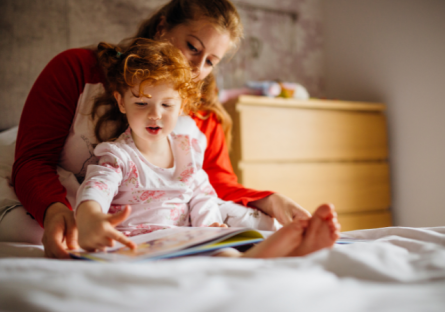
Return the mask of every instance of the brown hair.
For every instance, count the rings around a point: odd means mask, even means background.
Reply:
[[[167,29],[171,29],[178,25],[197,20],[204,19],[210,22],[218,29],[229,32],[233,46],[237,46],[242,37],[243,29],[239,15],[233,4],[227,0],[172,0],[158,10],[151,18],[142,23],[135,37],[141,37],[154,39],[160,21],[164,18]],[[221,123],[224,131],[228,148],[230,148],[231,140],[231,136],[232,120],[219,101],[218,102],[216,83],[214,75],[211,72],[204,80],[200,110],[209,112],[213,112]],[[203,119],[209,117],[199,114],[195,115]]]
[[[105,93],[96,98],[91,115],[98,118],[95,127],[95,135],[99,142],[115,139],[128,128],[128,122],[125,115],[121,113],[113,93],[117,91],[122,95],[129,88],[140,84],[139,94],[143,95],[142,90],[144,84],[156,85],[160,83],[169,83],[177,91],[182,99],[182,108],[185,113],[196,112],[201,97],[200,90],[202,83],[193,81],[196,76],[192,74],[193,70],[184,56],[178,49],[168,42],[141,38],[136,38],[127,45],[118,47],[107,43],[101,42],[98,46],[98,60],[106,76]],[[104,114],[100,115],[98,111],[101,106],[109,106]],[[113,122],[109,129],[109,122]]]

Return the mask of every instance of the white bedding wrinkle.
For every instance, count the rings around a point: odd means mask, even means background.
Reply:
[[[255,260],[200,258],[164,261],[156,263],[129,265],[103,264],[68,261],[42,260],[2,260],[0,277],[2,281],[0,296],[2,307],[12,310],[85,311],[147,311],[297,311],[423,311],[427,306],[429,311],[440,311],[444,306],[443,291],[445,291],[445,281],[406,284],[398,283],[376,283],[353,278],[341,278],[316,266],[300,268],[290,264],[296,259],[274,260]]]
[[[9,243],[9,251],[0,243],[0,256],[16,257],[0,259],[0,308],[9,311],[178,311],[184,312],[217,311],[347,311],[355,312],[366,311],[445,311],[445,248],[442,244],[445,234],[445,227],[432,229],[398,228],[387,228],[343,233],[344,236],[375,240],[368,242],[359,242],[347,245],[337,245],[331,250],[322,250],[305,257],[264,260],[227,258],[193,257],[145,263],[104,263],[27,258],[25,251],[18,255],[18,250],[30,246]],[[427,237],[434,237],[434,242],[427,241]]]

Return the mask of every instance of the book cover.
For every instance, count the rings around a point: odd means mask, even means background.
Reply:
[[[130,262],[155,260],[179,257],[199,254],[208,252],[227,247],[233,247],[257,243],[263,240],[267,234],[253,229],[245,228],[227,228],[205,227],[176,227],[157,231],[132,237],[130,239],[136,243],[138,248],[136,250],[132,250],[116,242],[116,246],[105,251],[101,252],[88,252],[81,250],[69,251],[72,258],[106,262]]]

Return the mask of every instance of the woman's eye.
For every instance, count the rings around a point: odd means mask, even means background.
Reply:
[[[211,62],[213,61],[208,60],[206,61],[209,66],[213,67],[215,65]]]
[[[144,106],[147,104],[143,102],[136,102],[135,104],[138,106]]]
[[[191,43],[187,42],[187,45],[189,49],[193,52],[198,52],[198,51]]]

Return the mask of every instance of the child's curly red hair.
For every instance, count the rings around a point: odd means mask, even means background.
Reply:
[[[196,111],[200,103],[200,90],[202,83],[194,81],[196,73],[183,55],[181,51],[168,42],[151,40],[138,37],[125,46],[118,47],[107,43],[101,42],[98,46],[98,59],[107,79],[105,94],[96,99],[92,111],[93,118],[98,117],[95,130],[96,136],[99,142],[117,138],[129,126],[125,115],[120,113],[118,106],[113,94],[117,90],[122,96],[127,89],[140,84],[140,95],[149,96],[142,94],[143,84],[155,85],[162,83],[170,84],[179,94],[183,100],[181,107],[186,114]],[[111,106],[104,115],[98,116],[98,108],[103,105]],[[111,134],[106,133],[105,129],[110,121],[115,123]]]

